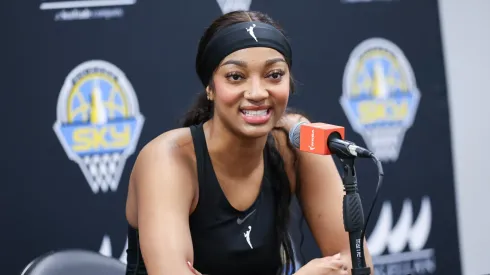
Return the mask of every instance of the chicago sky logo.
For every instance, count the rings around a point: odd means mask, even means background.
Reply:
[[[401,49],[392,42],[382,38],[370,38],[359,44],[351,53],[344,72],[343,85],[343,92],[340,99],[340,103],[354,131],[360,134],[371,151],[382,161],[397,161],[406,131],[412,126],[418,107],[420,95],[411,66]]]
[[[65,81],[58,98],[57,111],[57,118],[53,128],[69,159],[77,163],[80,167],[93,193],[112,191],[116,192],[127,157],[133,154],[141,132],[144,120],[139,110],[139,105],[133,88],[123,72],[113,65],[105,61],[93,60],[80,64],[70,72]]]
[[[391,203],[387,201],[384,202],[377,222],[367,241],[369,250],[373,258],[375,274],[398,275],[406,275],[433,274],[436,269],[435,253],[434,249],[424,248],[431,232],[432,214],[431,203],[429,197],[424,197],[421,202],[420,210],[416,220],[414,222],[414,217],[411,199],[406,199],[403,204],[402,210],[396,225],[393,226],[393,213]]]

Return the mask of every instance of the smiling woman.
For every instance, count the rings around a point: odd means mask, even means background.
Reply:
[[[307,118],[286,112],[289,95],[294,91],[291,74],[292,52],[288,40],[275,22],[268,16],[259,12],[238,11],[226,14],[214,21],[201,38],[196,61],[196,69],[205,89],[184,119],[183,127],[166,132],[149,142],[140,152],[131,174],[126,205],[126,215],[129,225],[128,259],[127,274],[231,274],[277,274],[294,272],[298,275],[319,274],[347,274],[350,263],[349,240],[342,223],[342,190],[339,175],[331,158],[298,152],[288,143],[287,134],[292,125]],[[294,265],[294,255],[287,227],[289,219],[289,205],[293,191],[299,196],[306,219],[325,257],[313,260],[298,270]]]
[[[214,102],[216,119],[224,119],[223,124],[231,126],[237,132],[249,137],[264,137],[268,134],[284,113],[287,104],[290,91],[289,70],[288,65],[280,53],[273,49],[260,47],[242,49],[232,53],[226,57],[215,73],[211,83],[206,90],[209,99]]]

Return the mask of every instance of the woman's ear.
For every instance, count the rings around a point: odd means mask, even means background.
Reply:
[[[214,96],[213,91],[210,86],[209,84],[206,88],[207,99],[210,101],[213,101],[214,100]]]

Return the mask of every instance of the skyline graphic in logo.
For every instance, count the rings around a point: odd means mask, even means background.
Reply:
[[[420,95],[411,66],[402,51],[394,43],[382,38],[370,38],[359,44],[351,53],[344,72],[343,85],[343,92],[340,98],[340,103],[354,131],[361,135],[369,149],[383,162],[397,161],[406,131],[412,126],[420,99]]]
[[[436,271],[435,250],[430,248],[424,248],[431,232],[432,222],[432,215],[431,202],[429,197],[423,197],[421,201],[421,206],[417,218],[414,220],[412,201],[409,198],[404,200],[401,213],[395,225],[391,202],[385,201],[382,206],[377,222],[367,241],[368,247],[373,259],[375,274],[405,275],[410,274],[415,275],[432,274]]]
[[[109,190],[116,191],[126,160],[134,151],[137,144],[144,121],[144,117],[140,113],[137,98],[132,86],[122,71],[112,64],[101,60],[93,60],[82,63],[70,72],[65,81],[58,98],[57,111],[57,119],[53,128],[69,159],[77,163],[80,167],[90,187],[95,194],[101,191],[105,193]]]

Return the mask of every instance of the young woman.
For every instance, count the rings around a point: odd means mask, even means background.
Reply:
[[[183,127],[164,133],[147,144],[139,154],[131,175],[125,214],[129,223],[128,274],[173,275],[197,274],[228,275],[278,274],[292,264],[293,252],[287,228],[291,195],[296,192],[301,201],[303,213],[325,258],[312,260],[294,273],[298,275],[319,274],[348,274],[351,266],[348,234],[343,230],[342,205],[343,192],[340,177],[331,157],[299,152],[292,148],[287,138],[288,130],[299,121],[307,119],[299,115],[286,112],[288,98],[293,89],[291,74],[292,54],[288,40],[275,22],[268,16],[259,12],[238,11],[223,15],[212,23],[200,41],[196,62],[196,70],[205,88],[196,105],[186,116]],[[366,250],[367,263],[372,264]]]

